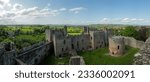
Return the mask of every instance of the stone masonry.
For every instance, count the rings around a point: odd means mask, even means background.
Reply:
[[[134,63],[132,64],[137,65],[150,65],[150,37],[146,40],[145,45],[139,52],[140,53],[135,54],[134,61]]]
[[[121,36],[112,36],[114,37],[110,37],[109,40],[109,51],[112,56],[116,56],[123,55],[125,51],[125,45],[124,38]]]
[[[67,26],[65,26],[64,29],[58,30],[46,30],[46,40],[50,42],[53,42],[54,48],[55,57],[56,56],[60,57],[62,56],[66,53],[69,53],[69,51],[74,50],[79,51],[93,49],[101,48],[107,46],[108,42],[108,40],[107,42],[109,36],[110,36],[112,32],[110,31],[104,30],[106,31],[102,30],[93,30],[93,31],[88,28],[89,27],[84,27],[84,31],[81,35],[75,36],[68,36],[67,31]]]

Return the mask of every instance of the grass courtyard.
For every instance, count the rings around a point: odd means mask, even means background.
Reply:
[[[88,65],[131,65],[133,61],[134,55],[135,54],[138,52],[138,49],[129,47],[126,47],[126,53],[122,56],[117,57],[113,57],[109,55],[108,47],[104,48],[98,49],[91,51],[81,52],[77,53],[82,56],[83,56],[84,60],[87,66]]]
[[[134,54],[136,54],[139,50],[140,49],[132,48],[127,46],[126,48],[126,52],[123,56],[115,57],[109,55],[108,47],[104,48],[97,49],[95,50],[82,52],[78,52],[78,55],[82,56],[84,59],[86,65],[131,65],[133,62]],[[42,64],[47,65],[69,65],[69,57],[66,53],[66,56],[60,58],[56,57],[53,55],[51,55],[47,57],[46,58],[42,63]]]

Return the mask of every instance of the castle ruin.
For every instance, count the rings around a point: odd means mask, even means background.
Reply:
[[[140,51],[138,55],[136,54],[134,59],[134,63],[132,64],[150,64],[150,55],[149,51],[150,45],[149,46],[150,40],[150,38],[148,38],[146,42],[140,41],[137,40],[131,37],[117,36],[112,36],[112,31],[107,29],[103,30],[93,30],[86,27],[83,28],[84,32],[80,34],[82,35],[72,36],[68,35],[67,30],[67,26],[66,26],[62,29],[56,30],[52,30],[48,29],[45,31],[46,37],[46,42],[43,42],[24,48],[19,52],[17,52],[13,43],[10,43],[0,44],[0,64],[3,65],[14,65],[18,64],[25,65],[33,65],[38,64],[48,55],[52,55],[53,53],[58,57],[65,56],[63,55],[68,54],[72,56],[71,58],[70,56],[70,64],[77,64],[81,65],[85,64],[83,58],[77,55],[76,51],[81,51],[92,50],[109,46],[110,55],[114,56],[118,56],[124,54],[125,50],[125,45],[140,49]]]
[[[48,55],[52,55],[54,51],[55,56],[60,57],[66,55],[64,54],[68,54],[72,55],[70,62],[71,60],[72,64],[75,58],[75,60],[76,61],[76,57],[80,57],[75,53],[78,51],[92,50],[104,47],[108,45],[108,37],[112,35],[112,31],[110,30],[92,30],[87,27],[85,27],[83,28],[84,32],[77,36],[72,36],[68,35],[67,30],[67,26],[63,26],[65,27],[62,29],[56,30],[52,30],[48,29],[45,31],[46,37],[46,42],[41,42],[37,44],[31,45],[33,46],[26,47],[21,50],[18,52],[15,47],[15,45],[11,43],[5,44],[0,44],[0,64],[3,65],[17,65],[15,64],[24,65],[35,65],[40,64],[41,61]],[[79,64],[85,64],[82,62],[84,62],[82,57],[79,58],[80,60],[81,58],[80,62],[82,63]],[[77,60],[79,59],[77,58]],[[75,64],[77,63],[75,62]]]
[[[123,55],[125,51],[125,45],[124,38],[121,36],[112,36],[114,37],[110,37],[109,40],[109,49],[110,55],[115,56]]]
[[[73,50],[77,51],[91,50],[95,49],[102,48],[108,45],[108,37],[113,33],[109,30],[89,30],[89,28],[88,27],[84,27],[84,31],[81,35],[75,36],[69,36],[67,33],[67,26],[65,26],[64,29],[58,30],[49,30],[51,29],[46,30],[46,40],[50,42],[53,42],[54,48],[55,57],[56,56],[60,57],[62,56],[66,53],[70,53],[68,52]]]

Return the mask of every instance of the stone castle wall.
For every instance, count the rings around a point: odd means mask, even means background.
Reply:
[[[108,32],[110,31],[106,32],[108,31],[97,30],[91,31],[86,27],[84,27],[84,29],[85,33],[84,31],[81,35],[75,36],[69,36],[65,33],[67,33],[66,31],[67,27],[63,28],[65,29],[57,30],[46,30],[46,34],[47,38],[46,36],[47,41],[53,42],[54,48],[55,56],[62,56],[66,53],[67,53],[71,50],[81,51],[84,50],[95,49],[105,47],[108,43],[108,37],[111,33]]]
[[[61,56],[66,53],[67,53],[71,50],[82,51],[80,50],[85,50],[89,49],[90,46],[88,45],[90,44],[89,37],[88,35],[78,35],[80,36],[76,36],[64,38],[59,39],[61,38],[54,37],[54,43],[53,41],[54,47],[55,56]]]
[[[35,65],[39,64],[47,55],[53,55],[51,54],[50,54],[50,50],[54,50],[52,49],[53,47],[52,43],[48,43],[47,42],[43,43],[41,45],[37,44],[38,46],[33,48],[31,47],[30,49],[26,48],[26,50],[23,50],[25,51],[19,54],[18,55],[16,58],[19,59],[26,64],[30,65],[34,65],[37,64]]]
[[[150,37],[146,40],[145,45],[139,52],[140,53],[135,54],[134,60],[132,61],[134,61],[133,64],[136,65],[150,65]]]
[[[61,38],[63,39],[57,38],[55,35],[53,41],[54,48],[55,56],[61,56],[66,53],[70,50],[71,50],[71,44],[70,46],[71,42],[71,39],[69,38]]]
[[[90,39],[89,35],[81,35],[77,36],[71,37],[71,44],[70,44],[72,48],[73,49],[77,51],[88,50],[90,46],[89,43],[90,45],[89,37]]]
[[[16,56],[17,53],[15,49],[13,49],[14,47],[13,48],[13,43],[0,43],[0,65],[12,65],[16,64],[16,63],[14,59],[17,55]]]
[[[90,33],[90,39],[89,40],[91,41],[91,45],[92,49],[96,49],[100,48],[105,47],[105,33],[102,31],[90,31],[89,35]]]
[[[17,62],[13,59],[18,55],[16,55],[16,51],[14,50],[10,51],[8,51],[3,53],[2,57],[3,61],[0,63],[3,65],[15,65],[16,63]]]
[[[140,41],[135,39],[132,37],[124,37],[125,42],[124,40],[125,44],[125,45],[132,46],[130,47],[142,49],[145,45],[145,42],[144,41]]]
[[[66,53],[69,53],[69,51],[74,50],[79,51],[93,49],[104,47],[105,47],[107,43],[106,42],[108,38],[107,37],[109,36],[109,32],[105,31],[97,31],[99,30],[90,31],[85,27],[86,32],[81,35],[77,36],[68,36],[67,33],[67,27],[63,28],[65,29],[57,30],[46,30],[46,41],[48,42],[43,42],[36,44],[33,45],[28,47],[23,48],[19,53],[12,47],[11,46],[10,51],[6,51],[5,49],[0,47],[0,64],[6,64],[4,65],[10,64],[8,65],[15,64],[29,64],[33,65],[34,64],[38,64],[48,55],[53,54],[51,53],[55,52],[55,56],[62,56]]]
[[[125,51],[125,47],[124,38],[121,36],[112,36],[114,37],[110,37],[109,40],[109,50],[111,55],[116,56],[123,55]]]
[[[116,54],[119,50],[120,52],[120,53],[124,51],[123,45],[126,45],[131,47],[140,49],[141,51],[146,45],[146,43],[144,41],[140,41],[135,39],[132,37],[119,36],[116,36],[109,38],[109,48],[110,52],[113,52],[113,55],[116,51]],[[121,50],[118,49],[117,51],[117,47],[118,45]],[[118,38],[113,38],[116,37]],[[120,38],[119,39],[119,37],[120,37]],[[122,38],[121,39],[121,37],[122,37]]]
[[[3,65],[8,65],[23,64],[21,63],[32,65],[38,64],[48,55],[50,55],[50,53],[53,53],[53,44],[48,42],[40,42],[42,43],[35,44],[31,46],[23,48],[19,53],[14,49],[9,51],[7,51],[3,48],[0,48],[0,64]],[[18,62],[19,61],[21,62]]]

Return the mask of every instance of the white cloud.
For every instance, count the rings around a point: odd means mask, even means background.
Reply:
[[[85,9],[86,8],[80,7],[78,7],[70,9],[62,8],[64,7],[57,9],[52,9],[50,8],[51,4],[49,2],[44,8],[40,8],[36,6],[30,7],[25,7],[24,5],[17,3],[13,3],[15,4],[10,3],[10,0],[0,0],[0,24],[10,24],[8,23],[12,24],[17,23],[17,25],[20,21],[22,23],[25,21],[29,22],[27,21],[32,20],[32,22],[36,21],[37,18],[39,18],[38,20],[45,18],[49,16],[50,17],[58,16],[60,14],[64,12],[72,12],[76,14]]]
[[[104,18],[101,20],[106,21],[110,20],[108,19],[110,18]]]
[[[15,11],[23,9],[23,5],[17,3],[13,5],[13,9],[11,9]]]
[[[10,2],[9,4],[10,0],[0,0],[0,9],[4,9],[5,8],[6,9],[7,7],[7,10],[9,6],[9,9],[11,5]]]
[[[59,11],[57,10],[51,10],[49,13],[50,15],[55,16],[59,15]]]
[[[29,15],[30,16],[37,13],[38,11],[38,7],[33,7],[31,8],[23,9],[19,11],[18,10],[18,14],[23,15]]]
[[[120,21],[125,22],[131,22],[131,19],[127,18],[124,18]]]
[[[100,23],[103,24],[146,24],[148,20],[149,24],[150,23],[150,19],[134,18],[111,18],[113,19],[109,18],[104,18],[100,20]]]
[[[28,17],[28,20],[41,17],[51,16],[55,16],[59,15],[59,12],[64,11],[65,11],[65,8],[61,8],[60,10],[52,9],[48,9],[50,8],[46,7],[42,9],[38,8],[40,7],[36,7],[24,8],[25,7],[21,4],[15,3],[16,4],[12,4],[8,1],[10,0],[0,0],[0,12],[1,10],[0,17],[0,24],[6,22],[6,24],[11,23],[13,23],[15,22],[11,22],[14,20],[16,22],[19,18],[19,21],[17,21],[18,22],[22,21],[21,20],[21,18],[23,22],[25,18],[27,19]],[[50,4],[47,5],[50,6]]]
[[[9,3],[10,0],[0,0],[0,2],[7,3]]]
[[[76,14],[85,9],[86,8],[80,7],[75,8],[69,9],[70,12],[74,12]]]
[[[59,11],[66,11],[68,9],[64,8],[60,8]]]
[[[122,22],[133,23],[140,22],[144,21],[144,19],[132,18],[124,18],[120,21]]]
[[[3,5],[8,4],[10,0],[0,0],[0,5]]]
[[[0,24],[6,24],[4,25],[11,24],[16,24],[16,21],[15,21],[11,19],[1,19],[0,17]]]
[[[0,5],[3,5],[4,3],[4,2],[0,0]]]
[[[104,23],[105,24],[110,22],[110,19],[108,18],[104,18],[100,20],[100,23]]]

